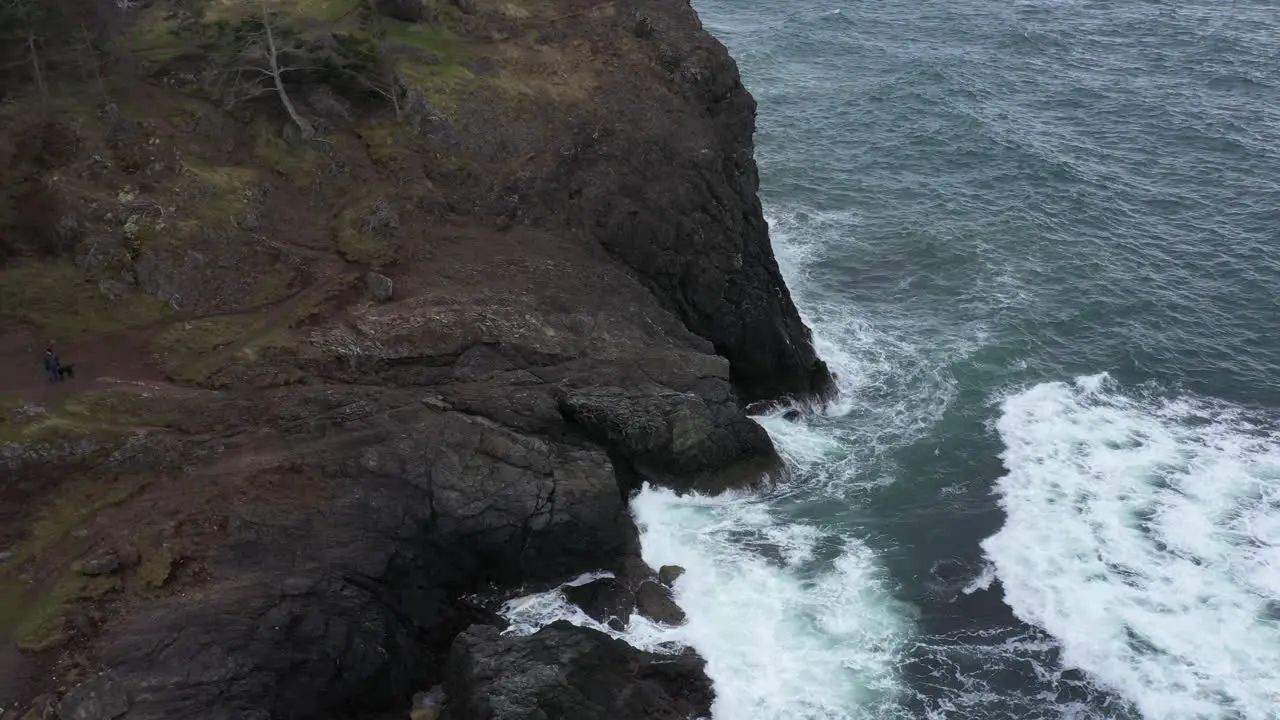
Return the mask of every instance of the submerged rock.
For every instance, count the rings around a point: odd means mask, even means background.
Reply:
[[[686,571],[683,567],[676,565],[663,565],[658,571],[657,575],[659,582],[668,587],[672,587],[675,581],[683,575]]]
[[[686,617],[685,613],[674,601],[668,588],[656,582],[650,581],[645,581],[636,589],[636,610],[641,614],[655,621],[670,625],[678,625],[684,622]]]
[[[568,600],[579,607],[597,622],[608,624],[616,630],[621,630],[629,623],[634,604],[634,595],[617,578],[601,578],[582,585],[564,587],[562,591]]]

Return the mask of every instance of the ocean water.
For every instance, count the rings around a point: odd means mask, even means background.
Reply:
[[[790,0],[695,0],[706,26],[732,50],[759,105],[758,156],[775,249],[798,304],[842,382],[843,398],[827,415],[800,424],[762,417],[795,476],[769,493],[706,499],[646,489],[633,504],[648,562],[686,567],[675,590],[690,619],[680,629],[638,625],[623,635],[648,648],[694,645],[706,658],[718,691],[714,720],[907,719],[1280,720],[1280,4],[1255,0]],[[552,593],[511,609],[529,628],[567,610]]]

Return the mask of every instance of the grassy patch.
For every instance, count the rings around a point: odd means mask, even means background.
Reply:
[[[150,589],[160,589],[167,583],[172,573],[173,566],[177,559],[168,544],[161,544],[143,553],[137,571],[137,576],[144,586]]]
[[[145,10],[126,35],[118,41],[121,48],[146,60],[159,62],[171,59],[181,53],[184,48],[183,42],[176,37],[177,22],[169,17],[162,7],[152,7]]]
[[[260,121],[254,129],[253,154],[261,163],[300,186],[308,186],[317,175],[319,164],[322,158],[317,144],[308,143],[300,147],[294,147],[284,140],[278,131],[273,131],[268,123]]]
[[[483,79],[485,86],[510,99],[545,104],[548,100],[561,104],[585,103],[594,93],[597,86],[595,71],[597,61],[586,51],[581,49],[533,44],[526,45],[511,43],[495,46],[489,49],[497,60],[500,71],[497,75]]]
[[[249,301],[251,306],[258,307],[277,303],[289,297],[295,290],[296,273],[284,266],[277,266],[268,270],[259,276],[250,294]]]
[[[68,640],[65,631],[66,613],[72,603],[79,600],[100,598],[110,592],[120,589],[122,583],[118,577],[103,577],[89,578],[70,573],[63,578],[49,591],[26,603],[25,611],[18,617],[13,629],[14,641],[19,649],[30,652],[40,652],[54,648]]]
[[[391,260],[394,254],[394,249],[390,243],[378,235],[377,231],[369,228],[367,219],[373,211],[375,200],[359,200],[345,208],[339,215],[335,224],[335,243],[338,253],[349,261],[364,264],[377,269]]]
[[[152,348],[169,374],[179,381],[202,383],[212,371],[214,360],[209,355],[225,347],[245,340],[261,322],[256,315],[237,315],[178,322],[165,329],[152,341]]]
[[[68,396],[62,403],[59,413],[72,421],[79,420],[88,423],[98,423],[121,427],[167,427],[175,423],[180,410],[172,400],[156,396],[150,396],[127,391],[89,391]]]
[[[161,301],[141,293],[131,293],[115,303],[104,296],[95,280],[69,263],[38,261],[28,261],[0,269],[0,317],[27,323],[36,327],[45,335],[56,337],[80,337],[151,324],[171,315],[171,309]]]
[[[294,16],[329,23],[338,21],[355,11],[359,5],[360,0],[293,0],[289,13]]]
[[[443,64],[456,64],[465,58],[463,41],[456,35],[443,27],[421,23],[410,23],[396,20],[386,19],[383,25],[388,43],[394,45],[420,50],[435,56]]]
[[[58,441],[92,440],[109,446],[140,427],[163,427],[173,423],[176,410],[157,399],[128,392],[93,391],[69,395],[58,406],[19,422],[0,422],[0,442],[21,443],[25,444]],[[102,448],[96,444],[90,452]]]
[[[448,111],[455,109],[460,98],[475,87],[475,76],[461,64],[470,56],[465,45],[460,38],[445,28],[431,25],[388,21],[385,25],[387,42],[393,48],[414,51],[396,53],[395,70],[401,81],[408,89],[421,93],[441,109]]]
[[[233,227],[238,225],[247,211],[257,186],[258,176],[256,169],[230,166],[209,166],[196,163],[186,163],[181,191],[185,218],[178,221],[179,234],[184,237],[191,237],[202,229]]]
[[[356,10],[361,0],[277,0],[271,4],[273,10],[294,19],[327,24],[339,21]],[[257,0],[208,0],[207,8],[204,17],[208,20],[228,20],[232,21],[248,17],[260,17],[261,9]]]
[[[418,152],[420,144],[414,129],[407,123],[402,121],[388,120],[367,122],[359,126],[356,131],[365,145],[371,159],[377,164],[384,167],[394,167],[399,161],[409,158]]]
[[[32,525],[28,539],[17,547],[11,560],[15,565],[44,554],[66,542],[76,528],[82,526],[98,512],[126,501],[141,491],[148,484],[144,479],[95,480],[84,480],[70,483],[60,490]]]

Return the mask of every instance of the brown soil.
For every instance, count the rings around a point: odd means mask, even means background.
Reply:
[[[160,383],[166,379],[152,361],[148,344],[155,330],[147,329],[126,331],[93,338],[62,341],[56,338],[41,338],[34,329],[11,323],[0,327],[0,397],[9,396],[26,403],[50,405],[70,393],[109,387],[120,381]],[[75,376],[56,383],[48,380],[44,367],[44,351],[50,341],[54,345],[63,366],[72,366]]]

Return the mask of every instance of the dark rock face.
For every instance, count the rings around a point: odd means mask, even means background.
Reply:
[[[649,43],[653,43],[672,80],[665,96],[642,95],[625,85],[608,89],[609,105],[618,115],[639,118],[622,130],[594,139],[591,158],[576,159],[581,199],[571,205],[579,221],[612,254],[630,267],[691,330],[713,342],[717,352],[731,360],[734,385],[745,402],[822,398],[835,393],[830,373],[813,349],[810,332],[800,320],[773,255],[758,193],[759,179],[752,152],[756,102],[742,85],[736,64],[718,41],[704,32],[691,6],[634,0],[622,8]]]
[[[660,567],[657,575],[659,582],[668,587],[672,587],[677,579],[683,575],[686,571],[683,567],[675,565],[668,565]]]
[[[565,394],[560,401],[561,410],[568,419],[580,425],[592,436],[635,464],[639,473],[673,487],[715,492],[728,487],[750,486],[759,483],[770,473],[779,470],[772,444],[763,428],[742,416],[740,410],[730,402],[711,404],[697,394],[672,392],[660,387],[641,387],[628,390],[616,387],[595,387]]]
[[[666,586],[650,580],[640,584],[636,591],[636,610],[643,615],[655,621],[670,625],[679,625],[685,621],[685,612],[673,601],[670,590]]]
[[[553,580],[589,567],[607,566],[634,553],[635,534],[609,460],[601,451],[525,436],[481,417],[433,410],[414,400],[398,408],[402,395],[355,390],[319,392],[303,401],[296,393],[280,393],[291,405],[274,423],[295,429],[283,445],[310,448],[309,501],[255,502],[231,508],[228,523],[229,542],[208,563],[214,575],[229,579],[197,597],[177,597],[134,613],[108,635],[102,659],[135,694],[128,718],[312,717],[353,702],[366,708],[380,698],[408,697],[414,687],[430,686],[443,671],[432,651],[470,623],[487,619],[457,599],[483,585]],[[276,550],[284,544],[305,551],[284,557]],[[328,445],[336,414],[347,418]]]
[[[625,620],[632,609],[665,623],[684,621],[668,590],[639,559],[639,542],[625,502],[644,482],[703,493],[752,486],[783,467],[767,435],[744,411],[745,403],[824,397],[833,386],[790,299],[770,250],[751,152],[754,106],[724,48],[704,33],[685,2],[622,0],[615,14],[591,13],[583,1],[552,5],[546,44],[568,54],[589,46],[589,102],[548,96],[532,121],[471,92],[429,138],[441,158],[458,156],[475,165],[440,204],[458,215],[433,225],[414,256],[385,266],[362,293],[359,280],[320,289],[352,300],[309,318],[284,362],[299,384],[235,385],[202,395],[162,429],[152,429],[96,472],[145,474],[146,486],[102,515],[159,517],[170,507],[181,558],[166,556],[160,578],[85,639],[83,652],[111,675],[77,687],[63,699],[63,716],[83,718],[247,720],[373,717],[405,709],[414,692],[445,682],[449,718],[686,718],[707,715],[713,694],[699,658],[645,654],[598,633],[557,624],[529,638],[500,637],[493,616],[468,597],[527,585],[552,587],[584,571],[612,570],[621,580],[570,591],[594,618]],[[185,310],[241,310],[252,297],[220,235],[199,238],[200,253],[147,256],[142,284]],[[455,30],[484,47],[519,24],[496,3],[458,0],[466,14]],[[100,449],[2,445],[0,469],[48,465],[63,456],[83,458]],[[138,586],[134,562],[85,568],[119,575],[125,588]],[[216,264],[225,283],[189,283],[209,291],[192,295],[184,286]],[[265,243],[243,256],[257,263],[279,263]],[[409,14],[423,3],[383,2],[382,12]],[[266,349],[225,355],[276,361]],[[543,80],[541,67],[525,68],[525,79]],[[507,59],[487,69],[513,73]]]
[[[125,714],[129,708],[129,702],[124,688],[108,676],[101,676],[75,687],[63,698],[58,707],[58,716],[64,720],[113,720]]]
[[[615,578],[601,578],[582,585],[563,588],[566,599],[579,607],[590,617],[598,622],[606,623],[615,629],[621,630],[628,624],[635,604],[634,594],[627,588],[623,582]]]
[[[527,638],[501,637],[494,628],[475,627],[458,636],[451,648],[446,686],[448,696],[447,717],[456,720],[532,720],[536,718],[559,718],[565,720],[680,720],[709,716],[714,694],[702,660],[693,655],[664,656],[636,651],[620,641],[593,630],[558,622]]]
[[[375,6],[378,12],[394,19],[412,23],[422,21],[426,15],[426,9],[424,0],[377,0]]]

